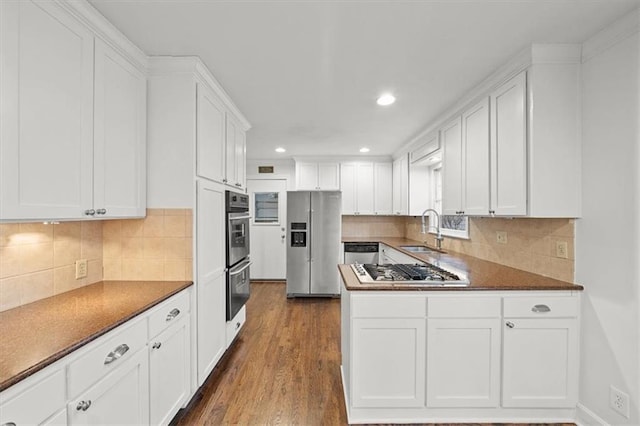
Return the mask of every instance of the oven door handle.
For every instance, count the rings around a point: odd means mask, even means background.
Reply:
[[[251,216],[249,215],[246,215],[242,216],[229,217],[229,222],[236,220],[251,219]]]
[[[234,271],[232,272],[230,268],[229,273],[230,276],[234,276],[239,274],[248,268],[252,263],[250,260],[248,263],[243,266],[243,267],[236,271]]]

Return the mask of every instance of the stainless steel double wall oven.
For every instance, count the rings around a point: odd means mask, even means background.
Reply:
[[[251,264],[250,257],[249,226],[250,228],[249,199],[248,195],[230,191],[226,191],[226,256],[227,278],[227,299],[226,318],[231,321],[249,298],[250,288],[249,268]]]

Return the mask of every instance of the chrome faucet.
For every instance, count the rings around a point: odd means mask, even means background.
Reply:
[[[444,238],[441,233],[440,226],[440,216],[438,212],[431,208],[427,208],[429,209],[424,210],[421,217],[421,227],[422,225],[421,234],[427,234],[426,218],[426,214],[430,212],[434,213],[437,220],[437,226],[430,226],[436,229],[436,238],[435,236],[436,244],[436,248],[440,250],[441,248],[442,242]]]

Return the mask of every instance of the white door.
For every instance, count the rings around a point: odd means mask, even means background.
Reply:
[[[247,186],[250,197],[250,212],[251,218],[250,241],[252,266],[250,272],[250,279],[261,279],[284,280],[286,276],[286,198],[287,184],[285,179],[247,179]]]

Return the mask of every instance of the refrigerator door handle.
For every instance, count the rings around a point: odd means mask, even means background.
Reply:
[[[313,261],[313,256],[311,244],[313,240],[312,239],[312,231],[311,233],[312,225],[312,216],[313,210],[310,209],[308,212],[307,236],[307,245],[308,257],[308,261],[311,262]]]

